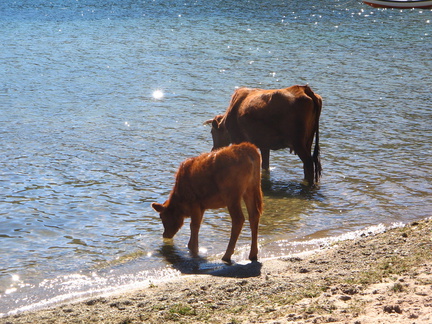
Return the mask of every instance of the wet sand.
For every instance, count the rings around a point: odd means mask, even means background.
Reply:
[[[131,291],[115,295],[105,295],[32,312],[25,312],[0,319],[0,323],[208,323],[410,323],[432,323],[432,219],[427,219],[381,233],[336,243],[329,248],[303,257],[287,257],[241,265],[236,264],[205,275],[184,275],[168,282],[151,284],[145,289]]]

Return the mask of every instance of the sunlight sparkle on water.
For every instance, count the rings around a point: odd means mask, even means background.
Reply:
[[[164,94],[162,90],[155,90],[152,94],[153,98],[157,100],[159,100],[163,98],[164,96]]]

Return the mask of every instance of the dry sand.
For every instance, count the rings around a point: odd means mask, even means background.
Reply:
[[[284,258],[228,267],[211,275],[184,275],[172,281],[119,295],[103,296],[33,312],[27,312],[0,319],[0,323],[192,323],[375,323],[432,323],[432,220],[423,220],[376,235],[340,242],[330,248],[305,257]]]

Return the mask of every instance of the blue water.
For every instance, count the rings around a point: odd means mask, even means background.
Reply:
[[[58,301],[177,275],[180,261],[183,272],[194,272],[194,262],[188,267],[187,243],[189,236],[188,222],[175,238],[173,247],[161,239],[162,226],[150,203],[165,201],[172,187],[176,169],[183,159],[211,150],[210,129],[201,123],[225,111],[232,93],[237,86],[276,88],[308,83],[324,100],[320,131],[324,173],[318,190],[309,191],[301,186],[303,172],[300,160],[286,151],[271,152],[271,175],[263,179],[265,206],[260,228],[261,258],[276,256],[295,250],[290,244],[299,240],[332,237],[379,224],[404,223],[430,216],[432,201],[432,126],[431,88],[432,10],[387,10],[370,8],[359,1],[170,1],[101,1],[62,0],[58,1],[3,1],[0,5],[0,221],[0,314],[46,305]],[[199,270],[222,267],[219,260],[228,242],[230,222],[225,209],[206,212],[200,240],[201,254],[208,262],[198,263]],[[240,261],[247,256],[250,235],[246,225],[238,243],[234,260]],[[156,90],[164,93],[161,98],[154,96]]]

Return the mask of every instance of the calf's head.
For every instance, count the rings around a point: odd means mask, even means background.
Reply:
[[[229,134],[223,122],[223,115],[218,115],[213,118],[213,119],[208,120],[203,124],[211,124],[212,127],[211,132],[212,137],[213,141],[213,146],[212,151],[222,147],[229,146],[231,142]]]
[[[179,230],[183,226],[184,220],[184,216],[177,210],[168,206],[166,201],[164,204],[152,203],[152,208],[159,213],[164,227],[163,238],[173,238],[174,236]]]

